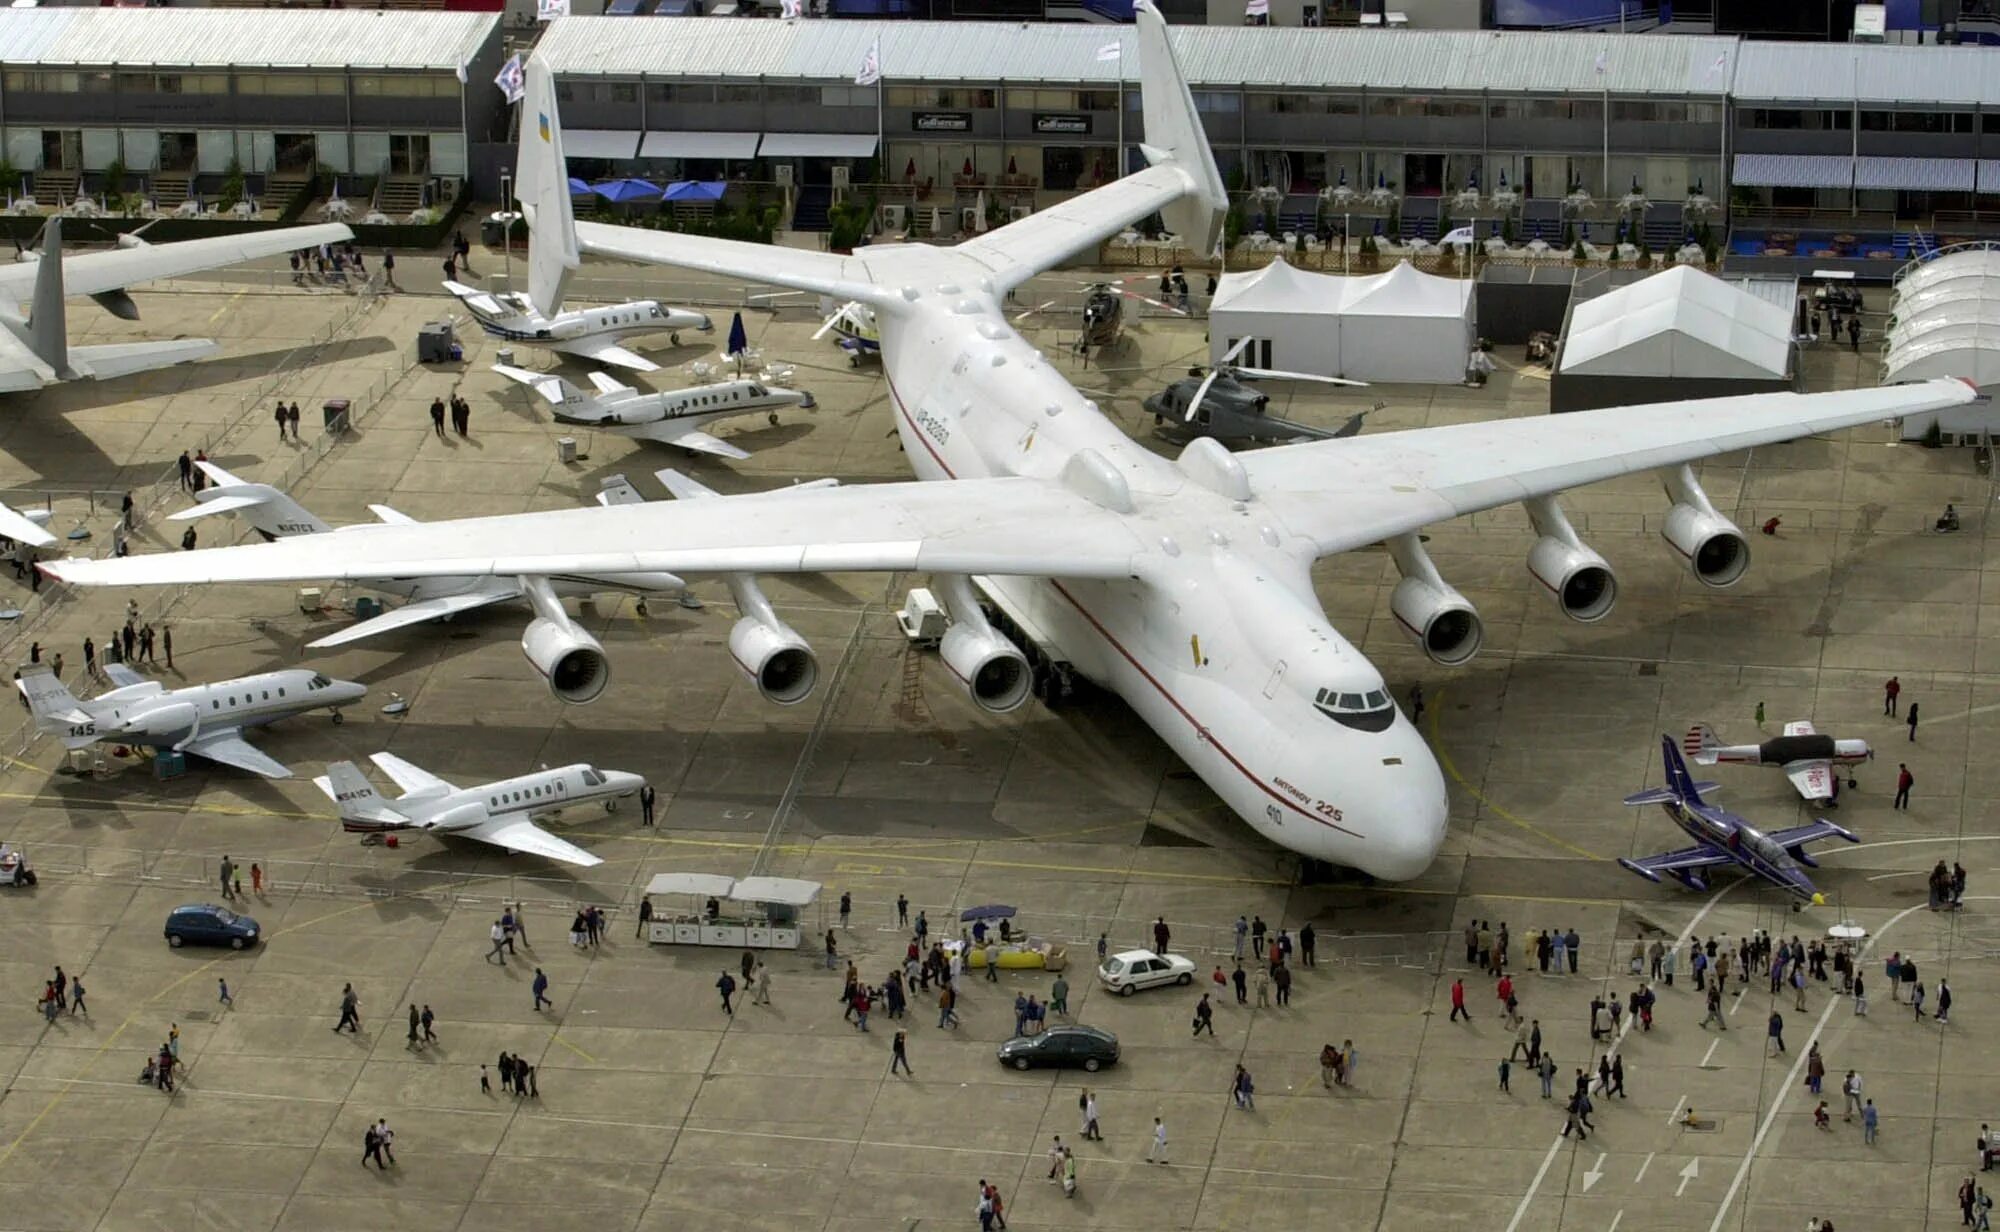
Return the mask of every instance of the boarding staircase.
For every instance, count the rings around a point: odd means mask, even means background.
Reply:
[[[170,213],[178,209],[187,199],[191,190],[192,176],[185,172],[162,172],[151,176],[149,196],[157,210]]]
[[[276,173],[267,176],[264,205],[267,210],[274,211],[281,217],[286,216],[300,202],[302,197],[308,197],[313,190],[314,178],[310,170],[303,169]]]
[[[802,186],[797,190],[791,227],[793,231],[814,232],[830,232],[829,212],[832,202],[832,189],[826,186]]]
[[[402,220],[425,206],[424,191],[427,177],[415,175],[391,175],[383,177],[378,187],[374,207],[391,219]]]
[[[59,208],[73,202],[78,195],[80,178],[76,172],[45,170],[34,173],[34,192],[36,205],[51,208]]]

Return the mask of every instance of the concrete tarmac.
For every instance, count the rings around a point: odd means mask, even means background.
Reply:
[[[1456,1228],[1486,1232],[1747,1229],[1952,1227],[1979,1125],[2000,1113],[1982,1016],[1995,992],[1994,796],[1968,768],[2000,731],[1992,617],[2000,617],[1990,486],[1967,452],[1904,447],[1876,427],[1718,459],[1701,472],[1715,503],[1747,528],[1781,517],[1740,586],[1711,593],[1682,572],[1656,534],[1666,503],[1643,475],[1571,494],[1572,520],[1621,572],[1619,610],[1590,627],[1564,621],[1526,575],[1527,521],[1511,509],[1429,528],[1432,555],[1486,618],[1486,650],[1463,670],[1428,665],[1388,617],[1394,566],[1376,549],[1324,562],[1315,577],[1332,620],[1384,669],[1400,698],[1418,681],[1453,798],[1452,835],[1436,866],[1412,884],[1296,886],[1291,862],[1253,836],[1114,698],[990,717],[966,702],[932,655],[907,649],[891,617],[918,576],[769,579],[772,601],[819,650],[822,687],[800,707],[767,706],[737,675],[722,644],[735,615],[719,585],[699,584],[700,609],[606,597],[580,611],[613,660],[612,688],[589,708],[556,703],[519,653],[523,613],[504,607],[318,654],[302,645],[342,625],[355,591],[331,587],[309,613],[284,586],[141,594],[142,618],[174,629],[172,685],[304,662],[372,689],[341,726],[307,715],[253,737],[299,775],[277,783],[202,764],[166,783],[133,758],[67,773],[58,747],[17,732],[0,745],[6,838],[31,852],[41,885],[3,893],[12,936],[0,968],[0,1228],[823,1229],[974,1227],[975,1181],[997,1182],[1015,1228]],[[754,457],[732,464],[556,425],[530,393],[487,371],[495,350],[474,336],[464,365],[416,367],[415,330],[452,309],[405,259],[406,294],[376,298],[232,279],[140,294],[141,323],[74,311],[75,338],[214,334],[226,353],[213,363],[5,401],[0,486],[49,491],[79,551],[107,551],[119,490],[148,509],[134,551],[178,547],[173,459],[196,444],[241,476],[280,483],[332,523],[368,520],[374,503],[423,519],[577,505],[619,473],[656,498],[663,465],[733,493],[831,475],[849,483],[906,478],[878,372],[813,341],[814,304],[745,313],[754,343],[791,366],[821,406],[715,428]],[[934,1004],[856,1032],[813,943],[772,958],[773,1004],[722,1013],[713,984],[736,953],[649,947],[633,939],[639,891],[655,872],[755,870],[825,883],[805,922],[877,981],[902,954],[896,896],[948,934],[965,906],[1009,902],[1030,931],[1068,945],[1073,1017],[1119,1034],[1123,1062],[1099,1075],[999,1068],[1016,994],[1049,992],[1046,972],[967,980],[960,1028],[939,1030]],[[1488,977],[1465,963],[1464,925],[1575,929],[1584,942],[1577,973],[1516,975],[1564,1076],[1600,1055],[1586,1028],[1593,993],[1627,994],[1633,940],[1819,934],[1844,916],[1870,929],[1870,1015],[1815,985],[1801,1014],[1782,997],[1787,1053],[1767,1056],[1765,984],[1731,985],[1728,1033],[1705,1030],[1685,965],[1648,1031],[1622,1037],[1628,1098],[1598,1098],[1597,1133],[1578,1145],[1519,1062],[1504,1093],[1496,1069],[1510,1045]],[[1877,746],[1833,816],[1864,841],[1820,848],[1829,907],[1794,914],[1772,893],[1728,878],[1709,896],[1645,884],[1612,861],[1681,845],[1667,821],[1618,800],[1659,780],[1657,739],[1702,719],[1746,743],[1797,717]],[[659,791],[659,825],[641,828],[635,801],[550,824],[606,861],[585,871],[414,835],[393,849],[345,835],[308,776],[383,748],[462,784],[576,760],[645,773]],[[1143,946],[1161,915],[1202,976],[1229,965],[1237,914],[1321,937],[1286,1009],[1217,1004],[1214,1038],[1187,1036],[1197,986],[1115,998],[1094,983],[1094,945]],[[1275,411],[1326,425],[1381,400],[1367,432],[1542,412],[1546,390],[1510,353],[1491,386],[1277,392]],[[1147,318],[1073,379],[1137,437],[1170,454],[1137,402],[1205,352],[1198,323]],[[32,593],[0,571],[15,660],[36,640],[80,671],[82,642],[123,624],[126,592]],[[173,905],[214,900],[221,856],[269,877],[244,907],[268,932],[253,952],[168,950],[159,929]],[[1724,802],[1767,827],[1811,816],[1778,772],[1723,766]],[[1879,978],[1887,951],[1913,952],[1927,984],[1951,980],[1952,1023],[1918,1022]],[[87,982],[90,1012],[45,1024],[32,1004],[56,964]],[[524,903],[532,950],[484,963],[487,930],[505,902]],[[1882,1117],[1876,1145],[1839,1117],[1839,1077],[1856,1068]],[[479,1091],[503,1049],[539,1066],[539,1100]],[[1925,911],[1924,873],[1940,858],[1970,870],[1962,912]],[[187,1073],[171,1097],[133,1081],[175,1024]],[[1832,1132],[1814,1130],[1801,1060],[1815,1030],[1826,1059]],[[1872,380],[1861,357],[1828,349],[1804,356],[1812,388]],[[642,341],[671,385],[720,338]],[[474,404],[470,436],[433,436],[425,407],[455,390]],[[1351,1087],[1321,1086],[1318,1049],[1351,1039],[1361,1059]],[[1043,1179],[1052,1136],[1081,1148],[1076,1198]],[[360,1166],[363,1127],[382,1116],[396,1129],[394,1169]],[[564,934],[579,903],[611,913],[605,944],[577,951]],[[1914,745],[1881,704],[1890,674],[1925,715]],[[1025,322],[1051,356],[1065,355],[1075,318],[1053,310]],[[304,440],[278,443],[267,404],[299,400]],[[406,1047],[407,1006],[433,1007],[440,1043]],[[1077,1141],[1082,1090],[1099,1093],[1105,1142]],[[323,440],[318,405],[352,398],[354,429]],[[1256,1110],[1235,1110],[1226,1089],[1237,1062],[1256,1075]],[[343,982],[361,995],[362,1033],[334,1034]],[[890,1035],[906,1026],[915,1076],[888,1076]],[[580,293],[622,294],[632,271],[592,269]],[[1908,812],[1887,808],[1899,761],[1918,778]],[[1170,1165],[1144,1162],[1154,1115],[1170,1128]],[[549,973],[554,1009],[530,1008],[534,968]],[[1960,534],[1929,532],[1944,501],[1962,511]],[[1461,976],[1474,1019],[1444,1022]],[[244,533],[206,519],[203,546]],[[857,906],[842,932],[832,902],[845,890]]]

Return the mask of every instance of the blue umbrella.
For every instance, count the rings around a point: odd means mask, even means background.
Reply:
[[[662,191],[659,186],[643,180],[626,178],[606,181],[593,186],[592,191],[611,202],[625,202],[647,197],[658,198]]]
[[[568,183],[570,194],[574,196],[588,195],[593,191],[592,187],[585,181],[575,177],[568,177]]]
[[[748,350],[747,335],[741,314],[737,312],[733,314],[725,353],[730,356],[739,356]]]
[[[990,904],[965,909],[961,914],[961,921],[971,921],[987,919],[1010,919],[1016,915],[1016,908],[1008,905]]]
[[[664,200],[676,202],[715,202],[721,199],[726,189],[726,182],[680,181],[668,185],[664,192]]]

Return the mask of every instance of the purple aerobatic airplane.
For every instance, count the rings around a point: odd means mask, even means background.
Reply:
[[[1858,843],[1857,835],[1825,819],[1765,835],[1739,816],[1702,800],[1702,792],[1715,790],[1717,783],[1693,781],[1679,748],[1671,736],[1661,737],[1666,785],[1627,797],[1623,802],[1631,807],[1658,803],[1674,822],[1696,840],[1697,846],[1637,859],[1619,859],[1620,865],[1656,883],[1663,873],[1700,892],[1710,888],[1704,871],[1725,864],[1739,865],[1782,888],[1803,903],[1823,904],[1825,900],[1799,866],[1818,867],[1803,845],[1821,838],[1839,838]]]

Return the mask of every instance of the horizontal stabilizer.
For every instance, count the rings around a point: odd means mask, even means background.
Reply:
[[[0,504],[0,536],[25,542],[37,547],[47,546],[57,542],[56,537],[48,532],[40,522],[4,504]]]
[[[382,523],[394,525],[418,525],[418,520],[389,506],[381,504],[371,504],[367,507]]]
[[[608,373],[593,370],[589,377],[594,387],[603,395],[631,394],[635,392],[633,387],[622,383]]]
[[[606,476],[601,482],[601,489],[595,496],[596,503],[603,506],[643,504],[645,498],[623,474]]]
[[[558,376],[501,364],[493,364],[491,370],[517,382],[527,386],[552,405],[561,406],[566,400],[565,381]]]
[[[309,649],[325,649],[340,646],[402,628],[473,610],[518,597],[519,590],[507,589],[446,596],[410,602],[376,617],[357,622],[338,632],[307,643]]]
[[[1653,788],[1624,798],[1623,803],[1627,806],[1640,806],[1669,803],[1676,799],[1675,793],[1665,788]]]
[[[216,514],[234,512],[258,507],[268,502],[268,496],[261,492],[253,490],[212,496],[191,507],[173,512],[167,515],[168,520],[184,521],[196,519]],[[264,485],[245,485],[254,490]]]
[[[180,340],[70,346],[67,350],[69,369],[77,378],[110,379],[207,358],[220,352],[220,345],[211,339],[184,339]]]

